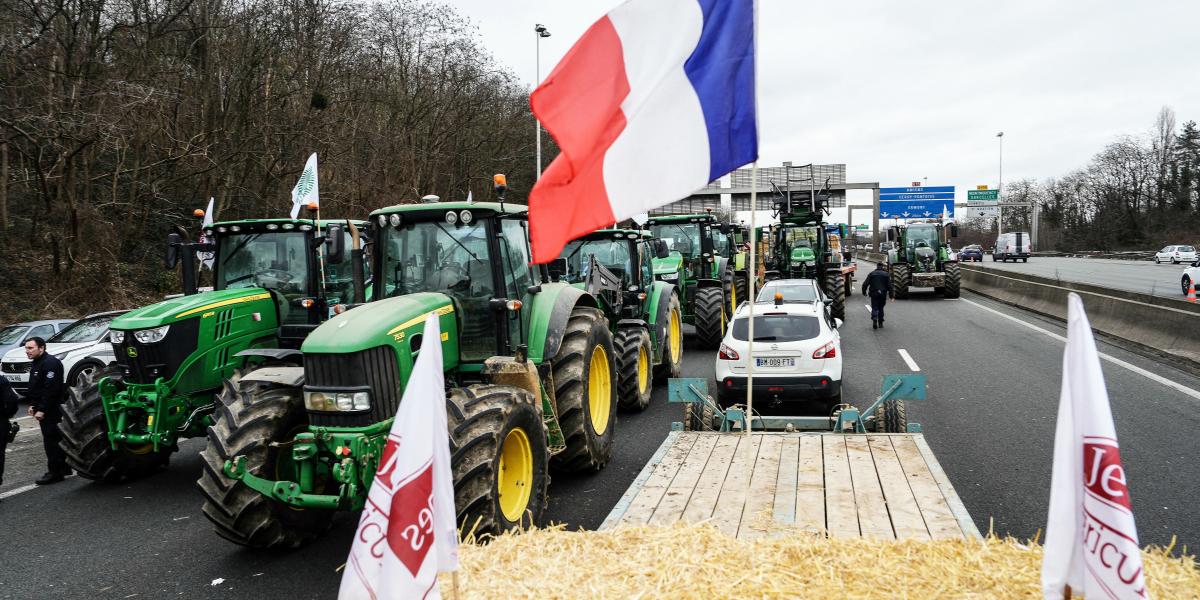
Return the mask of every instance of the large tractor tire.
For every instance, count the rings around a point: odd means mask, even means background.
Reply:
[[[70,389],[69,399],[62,405],[63,417],[60,426],[63,438],[60,444],[65,453],[68,466],[84,478],[111,483],[145,476],[167,465],[174,448],[163,448],[155,452],[152,445],[130,446],[122,444],[114,450],[108,439],[108,428],[99,391],[99,381],[106,376],[121,385],[121,373],[119,367],[113,365],[95,371],[89,376],[83,376],[79,385]]]
[[[736,309],[736,303],[745,299],[737,293],[736,277],[732,265],[727,262],[724,270],[721,275],[722,289],[724,296],[725,310],[727,315],[732,316]]]
[[[726,317],[723,294],[721,288],[715,287],[697,288],[694,303],[695,325],[700,347],[704,349],[716,349],[725,335]]]
[[[896,263],[891,266],[891,275],[893,292],[896,299],[904,299],[908,298],[909,294],[910,274],[908,265],[904,263]]]
[[[875,432],[884,433],[907,433],[907,424],[906,411],[904,401],[900,400],[887,400],[875,410],[875,420],[873,426]]]
[[[616,355],[618,402],[621,409],[641,412],[649,405],[653,386],[652,350],[649,332],[645,328],[628,327],[618,330],[614,338],[614,344]]]
[[[256,548],[295,548],[311,541],[330,528],[335,511],[315,509],[298,509],[272,499],[225,475],[223,469],[224,462],[240,455],[246,457],[247,472],[272,480],[291,480],[291,447],[286,443],[308,427],[308,420],[300,387],[257,381],[235,383],[227,381],[219,397],[216,423],[208,428],[208,443],[201,455],[204,462],[198,485],[204,498],[202,512],[214,524],[219,535],[235,543]]]
[[[735,273],[734,278],[734,284],[733,289],[736,301],[738,303],[751,300],[748,296],[748,276],[744,274]]]
[[[478,538],[541,524],[548,502],[548,452],[540,408],[527,390],[507,385],[474,385],[451,390],[447,398],[447,423],[449,431],[457,520],[462,535],[474,534]]]
[[[616,379],[615,354],[612,336],[599,309],[576,306],[570,316],[558,354],[552,361],[553,381],[560,425],[565,438],[566,449],[552,458],[552,466],[564,472],[598,471],[608,462],[612,449],[616,417]]]
[[[711,406],[707,403],[699,405],[689,402],[684,404],[684,412],[683,423],[684,431],[714,431],[717,427],[716,416]]]
[[[832,301],[830,308],[830,316],[834,318],[845,320],[846,288],[843,280],[844,276],[840,271],[827,273],[825,284],[826,292]]]
[[[943,297],[951,299],[960,297],[960,291],[961,275],[959,263],[948,263],[944,265],[944,280]]]
[[[844,278],[845,298],[850,298],[853,294],[853,279],[850,274],[846,274],[842,277]]]
[[[669,379],[679,377],[681,373],[683,350],[682,312],[678,294],[672,293],[669,301],[665,331],[665,339],[663,340],[662,359],[661,363],[655,367],[655,380],[664,382]]]

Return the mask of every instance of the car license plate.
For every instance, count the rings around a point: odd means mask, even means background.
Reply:
[[[785,358],[756,358],[756,366],[761,367],[795,367],[795,359],[792,357],[787,357]]]
[[[11,382],[17,383],[21,383],[23,382],[20,377],[19,375],[6,375],[7,380]]]

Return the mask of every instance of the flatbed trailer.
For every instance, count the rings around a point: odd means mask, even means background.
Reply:
[[[621,525],[663,525],[708,522],[727,534],[743,539],[788,535],[803,531],[838,537],[933,540],[981,538],[979,532],[921,433],[752,432],[676,431],[672,431],[601,525],[601,530]]]

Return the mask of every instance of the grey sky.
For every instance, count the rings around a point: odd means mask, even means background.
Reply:
[[[1118,135],[1148,132],[1160,106],[1172,106],[1179,121],[1200,120],[1200,2],[1163,0],[1128,2],[1063,0],[806,2],[798,0],[760,0],[758,84],[761,164],[846,162],[849,179],[901,186],[928,176],[929,185],[958,185],[960,203],[977,184],[996,185],[998,154],[996,131],[1004,131],[1004,179],[1055,177],[1086,164],[1090,157]],[[551,2],[452,0],[452,4],[477,24],[483,41],[498,59],[531,85],[535,80],[533,23],[544,23],[554,35],[542,43],[542,77],[591,23],[617,4],[618,0],[562,0]]]

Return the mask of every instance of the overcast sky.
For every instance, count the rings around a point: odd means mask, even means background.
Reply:
[[[1057,177],[1083,165],[1115,136],[1148,132],[1160,107],[1172,106],[1180,123],[1200,116],[1200,1],[1149,0],[1114,2],[1106,0],[896,1],[811,2],[800,0],[760,0],[758,62],[760,164],[846,163],[848,180],[898,186],[928,177],[928,185],[958,185],[959,201],[978,184],[996,185],[999,164],[997,132],[1004,131],[1004,179]],[[532,86],[536,82],[534,23],[546,24],[553,36],[541,41],[543,78],[588,26],[617,4],[618,0],[559,0],[553,1],[449,0],[478,26],[483,42],[501,62]]]

